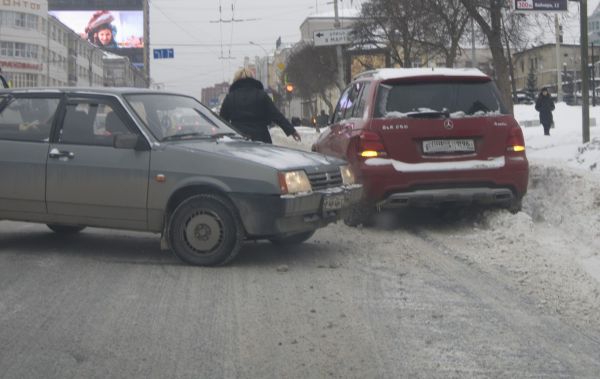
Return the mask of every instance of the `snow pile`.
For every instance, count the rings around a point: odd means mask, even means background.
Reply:
[[[310,151],[313,144],[317,140],[320,135],[327,128],[321,128],[319,133],[315,128],[306,126],[302,126],[296,127],[296,131],[300,134],[302,141],[297,143],[291,136],[287,137],[281,128],[276,126],[269,129],[274,144],[302,150]]]
[[[576,159],[577,163],[583,166],[587,166],[591,170],[599,170],[598,164],[599,160],[598,158],[600,155],[600,138],[593,138],[589,143],[582,146],[578,148],[578,152],[575,159]]]
[[[590,108],[590,118],[592,126],[590,128],[590,142],[582,145],[582,111],[581,106],[570,106],[563,103],[558,103],[553,113],[555,126],[550,131],[551,136],[544,136],[542,127],[539,123],[539,115],[534,105],[515,105],[514,111],[516,120],[521,124],[524,133],[528,158],[532,164],[544,162],[564,167],[565,166],[593,171],[597,174],[600,173],[599,167],[600,161],[600,106]],[[525,126],[525,125],[538,123],[533,126]]]
[[[534,222],[531,216],[524,212],[520,212],[514,215],[507,211],[489,210],[484,212],[482,219],[484,220],[485,227],[492,230],[517,230],[521,233],[525,232],[529,233],[533,232],[534,226]]]

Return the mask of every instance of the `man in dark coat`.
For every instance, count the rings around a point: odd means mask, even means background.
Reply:
[[[235,126],[240,133],[255,141],[261,141],[267,143],[272,143],[268,127],[273,122],[280,126],[284,131],[287,136],[292,135],[296,141],[300,141],[301,137],[292,125],[277,109],[271,99],[265,91],[261,82],[253,78],[252,72],[247,69],[241,69],[235,75],[233,84],[230,87],[229,92],[225,98],[220,110],[220,116]]]
[[[555,108],[554,103],[547,89],[548,88],[543,88],[538,97],[536,103],[535,108],[539,113],[540,121],[543,126],[545,135],[550,135],[550,129],[553,122],[553,117],[552,112]]]

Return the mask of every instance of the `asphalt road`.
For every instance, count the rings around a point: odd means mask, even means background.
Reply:
[[[186,266],[169,253],[160,251],[157,235],[90,229],[71,237],[58,237],[44,226],[0,221],[0,378],[364,378],[567,377],[600,378],[600,328],[584,328],[539,306],[535,295],[516,285],[501,272],[487,269],[460,258],[457,245],[450,246],[421,223],[391,229],[353,229],[337,224],[321,230],[304,245],[282,249],[268,243],[247,243],[236,260],[224,268],[202,268]]]

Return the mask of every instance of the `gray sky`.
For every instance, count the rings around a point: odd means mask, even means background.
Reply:
[[[255,55],[265,56],[261,47],[250,45],[249,40],[258,44],[271,53],[274,49],[276,40],[280,35],[283,43],[293,43],[300,40],[299,26],[309,14],[333,11],[331,0],[151,0],[150,17],[150,48],[175,48],[175,59],[153,59],[151,50],[150,59],[151,76],[155,82],[164,83],[166,89],[190,94],[199,97],[202,88],[224,81],[230,81],[234,71],[243,64],[244,57],[248,55],[253,63]],[[232,4],[234,7],[233,18],[250,21],[218,24],[210,21],[219,20],[219,4],[222,10],[221,17],[225,20],[232,18]],[[340,4],[340,15],[347,8],[359,6],[360,0],[343,0]],[[232,57],[235,59],[219,59],[222,53],[224,58]]]
[[[175,48],[175,59],[153,59],[151,50],[150,59],[151,76],[155,82],[162,83],[167,90],[181,92],[200,97],[201,89],[223,81],[230,81],[234,71],[243,64],[244,57],[248,55],[253,63],[255,55],[264,56],[264,51],[259,47],[250,45],[249,40],[258,44],[271,53],[274,49],[276,40],[280,35],[283,43],[294,43],[300,40],[300,25],[306,17],[317,12],[329,12],[333,10],[332,0],[150,0],[150,48]],[[578,3],[570,2],[570,26],[565,29],[565,43],[577,43],[579,37],[578,28]],[[357,7],[363,0],[342,0],[340,4],[340,15],[344,13],[344,8]],[[232,20],[232,4],[234,8],[233,18],[237,20],[249,20],[244,22],[224,23],[213,23],[220,18],[219,6],[222,6],[221,19]],[[591,13],[596,7],[600,0],[588,0],[588,12]],[[543,31],[543,39],[553,40],[553,30]],[[235,59],[220,59],[222,53],[224,58],[232,57]]]

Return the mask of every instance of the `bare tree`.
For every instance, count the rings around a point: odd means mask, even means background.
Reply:
[[[425,30],[424,33],[425,38],[421,43],[431,46],[435,52],[444,56],[446,67],[453,67],[460,50],[460,43],[464,36],[467,24],[471,18],[465,8],[459,0],[423,0],[426,11],[429,12],[429,20],[424,26]]]
[[[479,25],[487,40],[493,60],[496,82],[501,94],[503,101],[512,113],[513,107],[513,103],[511,93],[511,85],[509,71],[509,54],[505,51],[502,39],[504,34],[502,23],[504,9],[507,5],[506,0],[460,0],[469,13]]]
[[[331,115],[333,112],[333,105],[327,95],[327,91],[333,87],[337,86],[337,60],[335,50],[330,47],[315,47],[314,45],[306,44],[297,48],[289,57],[287,66],[284,72],[288,80],[293,83],[299,96],[305,99],[313,99],[314,96],[319,96],[328,107]]]
[[[385,47],[389,49],[392,60],[403,67],[411,67],[416,57],[420,56],[422,45],[418,42],[423,40],[424,25],[426,25],[427,12],[425,2],[406,0],[372,0],[363,4],[359,20],[354,24],[353,33],[356,44],[364,47],[378,48]]]

